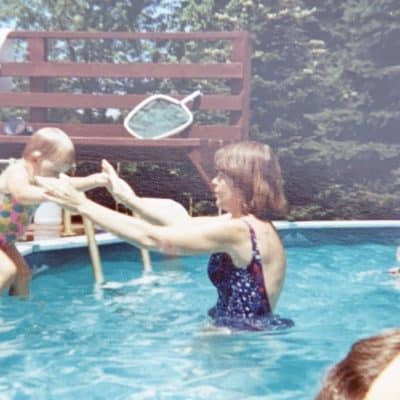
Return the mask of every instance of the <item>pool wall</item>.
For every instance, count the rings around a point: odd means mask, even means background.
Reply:
[[[347,221],[300,221],[296,222],[288,221],[275,221],[274,224],[281,235],[285,246],[321,243],[321,241],[330,240],[335,236],[340,243],[345,243],[363,240],[364,234],[369,228],[379,228],[376,233],[376,240],[395,245],[400,246],[400,220],[351,220]],[[56,250],[64,250],[76,248],[83,248],[87,249],[87,239],[85,235],[80,236],[66,237],[59,237],[52,239],[44,239],[17,243],[17,247],[23,255],[27,256],[31,254]],[[99,246],[114,244],[123,242],[123,240],[110,233],[96,233],[96,241]],[[337,230],[341,230],[340,235],[337,235]],[[324,230],[323,236],[320,230]]]

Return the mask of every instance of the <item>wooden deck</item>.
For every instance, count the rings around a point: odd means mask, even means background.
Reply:
[[[3,61],[0,66],[0,77],[10,77],[14,81],[25,80],[25,84],[15,85],[13,92],[0,92],[0,107],[26,111],[26,119],[34,129],[50,125],[59,127],[67,132],[76,144],[78,157],[88,156],[101,158],[104,149],[114,149],[120,158],[131,157],[132,152],[140,153],[145,152],[147,158],[156,150],[175,151],[191,161],[204,180],[208,181],[211,154],[219,147],[227,142],[244,140],[248,138],[251,64],[251,46],[249,33],[245,32],[142,33],[138,32],[38,32],[16,31],[9,34],[9,39],[14,39],[25,46],[26,52],[22,60]],[[123,115],[152,93],[121,92],[110,89],[112,85],[101,91],[103,80],[117,82],[122,79],[129,80],[180,80],[190,87],[215,80],[224,84],[214,93],[209,90],[192,106],[199,112],[211,115],[204,120],[213,121],[212,113],[228,113],[226,122],[200,124],[197,120],[187,130],[177,137],[158,140],[143,140],[134,138],[126,132],[121,121],[91,121],[54,119],[54,112],[62,116],[63,110],[81,110],[82,114],[89,114],[94,110],[116,109]],[[84,46],[101,46],[106,41],[128,44],[129,50],[143,41],[151,41],[158,44],[168,41],[179,43],[200,43],[211,48],[222,42],[229,52],[226,60],[198,60],[191,62],[183,57],[181,62],[156,62],[136,59],[131,62],[115,62],[113,58],[83,60],[77,56]],[[28,136],[9,136],[0,134],[0,158],[17,157]],[[68,57],[59,61],[53,51],[58,46],[65,48]],[[95,83],[96,91],[88,89],[87,79]],[[174,98],[184,98],[189,93],[173,93]],[[72,79],[76,86],[67,86]],[[4,129],[0,122],[0,133]],[[60,79],[64,84],[57,85]]]

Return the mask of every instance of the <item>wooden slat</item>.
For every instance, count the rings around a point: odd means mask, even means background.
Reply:
[[[28,44],[27,62],[0,63],[0,76],[19,77],[28,78],[31,85],[28,92],[0,93],[0,107],[6,106],[28,108],[30,113],[30,123],[35,130],[43,126],[57,126],[68,133],[76,145],[78,154],[101,157],[105,154],[113,160],[131,156],[154,160],[160,155],[166,158],[188,156],[205,180],[209,181],[206,170],[212,163],[210,156],[216,148],[226,143],[246,138],[249,122],[250,58],[249,35],[245,32],[163,32],[31,32],[22,31],[9,33],[9,38],[26,40]],[[231,118],[227,125],[193,125],[180,135],[160,140],[142,140],[132,137],[121,124],[91,124],[46,122],[46,113],[49,108],[95,109],[116,108],[122,110],[131,109],[148,95],[134,95],[62,93],[58,92],[47,93],[47,88],[51,78],[58,77],[95,78],[124,78],[139,79],[143,78],[166,79],[213,79],[222,80],[231,85],[231,94],[218,93],[202,97],[195,109],[229,111]],[[68,43],[74,45],[73,41],[89,40],[101,42],[105,40],[152,40],[156,42],[165,40],[223,41],[231,42],[231,55],[228,62],[200,64],[134,63],[130,64],[54,62],[47,62],[47,48],[49,40],[72,41]],[[3,127],[0,123],[0,158],[18,157],[29,136],[10,136],[2,135]]]
[[[199,147],[202,143],[202,139],[198,138],[182,138],[174,139],[174,138],[155,140],[139,140],[132,137],[125,138],[119,137],[110,137],[90,138],[86,136],[74,136],[73,141],[76,146],[80,146],[111,147],[128,147],[151,148],[157,148],[161,147],[165,148],[184,149],[189,149]],[[10,137],[0,136],[0,144],[25,144],[27,140],[28,136],[14,136]]]
[[[34,38],[57,39],[89,39],[96,40],[103,39],[126,40],[138,40],[142,39],[153,40],[231,40],[239,37],[243,35],[243,32],[236,31],[194,32],[88,32],[46,31],[15,31],[9,33],[8,37],[19,39]]]
[[[141,101],[149,97],[151,95],[132,95],[94,94],[51,93],[8,92],[0,92],[0,106],[26,107],[28,108],[33,106],[37,107],[54,108],[70,108],[74,109],[81,108],[97,108],[102,109],[107,108],[130,109],[134,107]],[[242,100],[240,95],[203,95],[199,105],[199,110],[235,110],[240,111],[242,106]],[[174,98],[181,99],[186,96],[173,96]]]
[[[110,135],[107,137],[97,137],[79,136],[71,135],[75,145],[111,146],[116,147],[122,146],[147,147],[160,147],[183,148],[189,148],[199,146],[202,140],[198,138],[187,138],[151,140],[142,140],[136,139],[131,136],[127,137],[113,137]],[[20,136],[0,136],[0,144],[5,144],[14,143],[25,144],[29,136],[18,135]]]
[[[72,139],[86,137],[89,143],[93,142],[94,145],[99,144],[99,141],[112,144],[115,139],[127,139],[130,143],[138,141],[141,142],[146,141],[131,136],[121,124],[91,124],[69,123],[33,123],[32,126],[35,130],[45,126],[51,126],[58,127],[66,132]],[[180,135],[164,139],[169,141],[179,139],[184,141],[198,138],[202,139],[223,140],[240,140],[241,131],[239,126],[219,125],[193,125]],[[5,143],[9,142],[16,143],[25,143],[28,136],[9,136],[0,134],[0,143]],[[155,143],[160,142],[160,140],[150,140]],[[0,124],[0,133],[3,129],[2,124]]]
[[[123,64],[101,63],[72,63],[50,62],[37,63],[25,62],[1,63],[0,76],[17,77],[71,77],[94,78],[108,77],[109,78],[153,78],[162,79],[166,78],[203,79],[243,79],[243,68],[241,63],[218,64],[214,63],[208,64],[199,64],[137,63]]]
[[[189,137],[198,137],[206,139],[218,140],[231,141],[236,141],[241,140],[241,131],[240,126],[222,125],[193,125],[189,130]]]

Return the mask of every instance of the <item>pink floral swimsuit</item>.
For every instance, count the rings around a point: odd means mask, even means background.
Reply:
[[[36,207],[34,206],[21,205],[11,194],[5,193],[0,193],[0,248],[4,248],[8,244],[13,243],[22,237],[31,220],[34,211]]]

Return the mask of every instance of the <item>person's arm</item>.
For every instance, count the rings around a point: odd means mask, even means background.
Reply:
[[[7,186],[6,190],[14,196],[19,203],[26,205],[36,205],[46,200],[44,194],[45,190],[43,188],[31,183],[28,175],[22,163],[18,162],[17,163],[10,165],[5,172],[6,176]],[[99,186],[104,186],[109,182],[105,173],[96,173],[85,177],[73,177],[69,178],[72,185],[78,190],[86,191]],[[48,179],[58,181],[58,178],[46,178]]]
[[[103,171],[108,178],[108,183],[107,188],[117,202],[122,204],[133,212],[137,216],[144,220],[157,225],[170,225],[179,223],[189,218],[189,215],[184,207],[179,203],[171,199],[157,198],[151,198],[139,197],[129,185],[128,183],[119,177],[112,165],[103,159],[102,164]]]
[[[107,208],[88,199],[84,194],[77,191],[70,185],[66,179],[58,184],[39,177],[37,182],[47,189],[47,198],[58,203],[63,206],[71,208],[114,234],[139,247],[155,250],[170,254],[190,254],[220,251],[225,251],[235,254],[239,243],[243,242],[247,243],[248,232],[246,226],[236,220],[217,217],[210,218],[208,223],[197,224],[194,218],[188,218],[184,223],[177,225],[161,226],[153,225],[139,218],[128,216]]]
[[[29,177],[26,170],[21,162],[17,162],[11,165],[5,170],[4,174],[4,180],[6,183],[4,188],[6,192],[10,193],[18,202],[24,205],[35,205],[40,203],[46,200],[45,194],[45,190],[41,187],[35,185],[30,182]]]
[[[70,181],[73,186],[78,190],[82,191],[86,191],[97,187],[103,187],[107,185],[108,183],[108,178],[106,174],[101,172],[97,173],[94,173],[90,175],[83,177],[70,177]]]
[[[180,255],[214,252],[220,251],[232,253],[234,245],[238,240],[239,231],[241,235],[244,230],[247,235],[246,226],[242,223],[239,228],[236,223],[215,217],[215,221],[200,224],[196,223],[195,218],[188,218],[184,223],[164,226],[150,224],[140,218],[125,215],[102,206],[86,198],[85,198],[77,208],[78,212],[92,220],[107,230],[111,232],[136,246],[169,254]]]
[[[215,221],[207,223],[197,224],[194,218],[188,218],[184,223],[165,226],[153,225],[139,218],[125,215],[98,204],[90,200],[85,197],[77,207],[77,211],[82,215],[87,217],[102,227],[136,246],[175,255],[182,254],[194,254],[219,251],[232,252],[233,248],[239,237],[242,239],[244,230],[245,235],[249,235],[243,222],[238,228],[237,221],[228,221],[215,217]]]
[[[135,215],[152,224],[167,226],[181,223],[190,217],[183,205],[176,201],[166,198],[160,198],[138,197],[137,195],[133,202],[135,206],[131,203],[131,205],[126,205]]]

